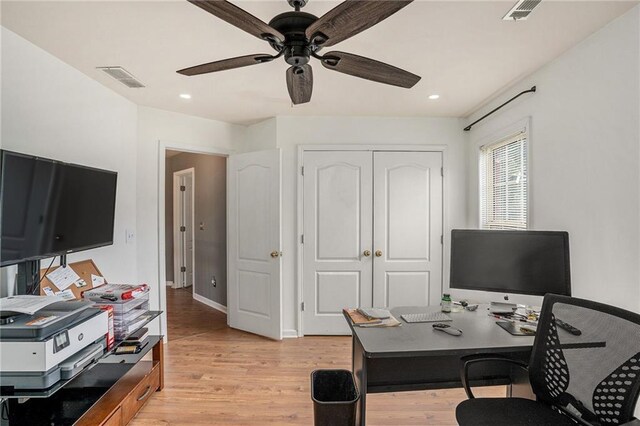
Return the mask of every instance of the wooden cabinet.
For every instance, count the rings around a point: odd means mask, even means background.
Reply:
[[[130,421],[159,387],[159,364],[156,364],[145,378],[141,380],[131,393],[126,397],[122,404],[122,416],[125,424]]]
[[[119,408],[101,425],[104,426],[123,426],[123,421],[122,410],[123,409]]]
[[[156,391],[163,390],[163,342],[161,337],[153,348],[153,359],[149,361],[139,361],[112,386],[73,426],[123,426],[129,423],[143,406]]]

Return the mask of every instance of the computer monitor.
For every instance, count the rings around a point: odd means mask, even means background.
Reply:
[[[552,293],[571,296],[568,232],[497,230],[452,230],[450,272],[450,288],[543,296],[547,293]]]

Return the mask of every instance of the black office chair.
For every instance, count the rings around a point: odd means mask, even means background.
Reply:
[[[477,426],[519,425],[554,426],[581,424],[591,426],[615,425],[640,426],[640,420],[634,418],[634,411],[640,390],[640,315],[618,308],[586,300],[549,294],[545,296],[529,365],[519,361],[488,355],[484,357],[474,356],[463,360],[461,375],[464,387],[469,399],[459,404],[456,410],[456,417],[459,424]],[[537,401],[521,398],[474,398],[468,379],[469,366],[482,361],[507,362],[526,370]],[[558,326],[558,320],[577,328],[572,333]]]

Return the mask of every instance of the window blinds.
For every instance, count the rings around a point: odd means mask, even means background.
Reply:
[[[481,224],[483,229],[527,229],[528,202],[527,191],[527,135],[525,131],[491,145],[481,147],[480,175],[481,189]]]

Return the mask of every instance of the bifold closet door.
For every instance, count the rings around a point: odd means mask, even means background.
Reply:
[[[303,257],[304,301],[304,334],[348,334],[348,327],[342,313],[343,307],[372,307],[372,153],[363,151],[322,152],[307,151],[304,155],[304,253]]]
[[[443,201],[442,154],[438,152],[374,152],[374,222],[373,305],[379,307],[392,307],[437,304],[440,299],[442,287],[442,269]]]

